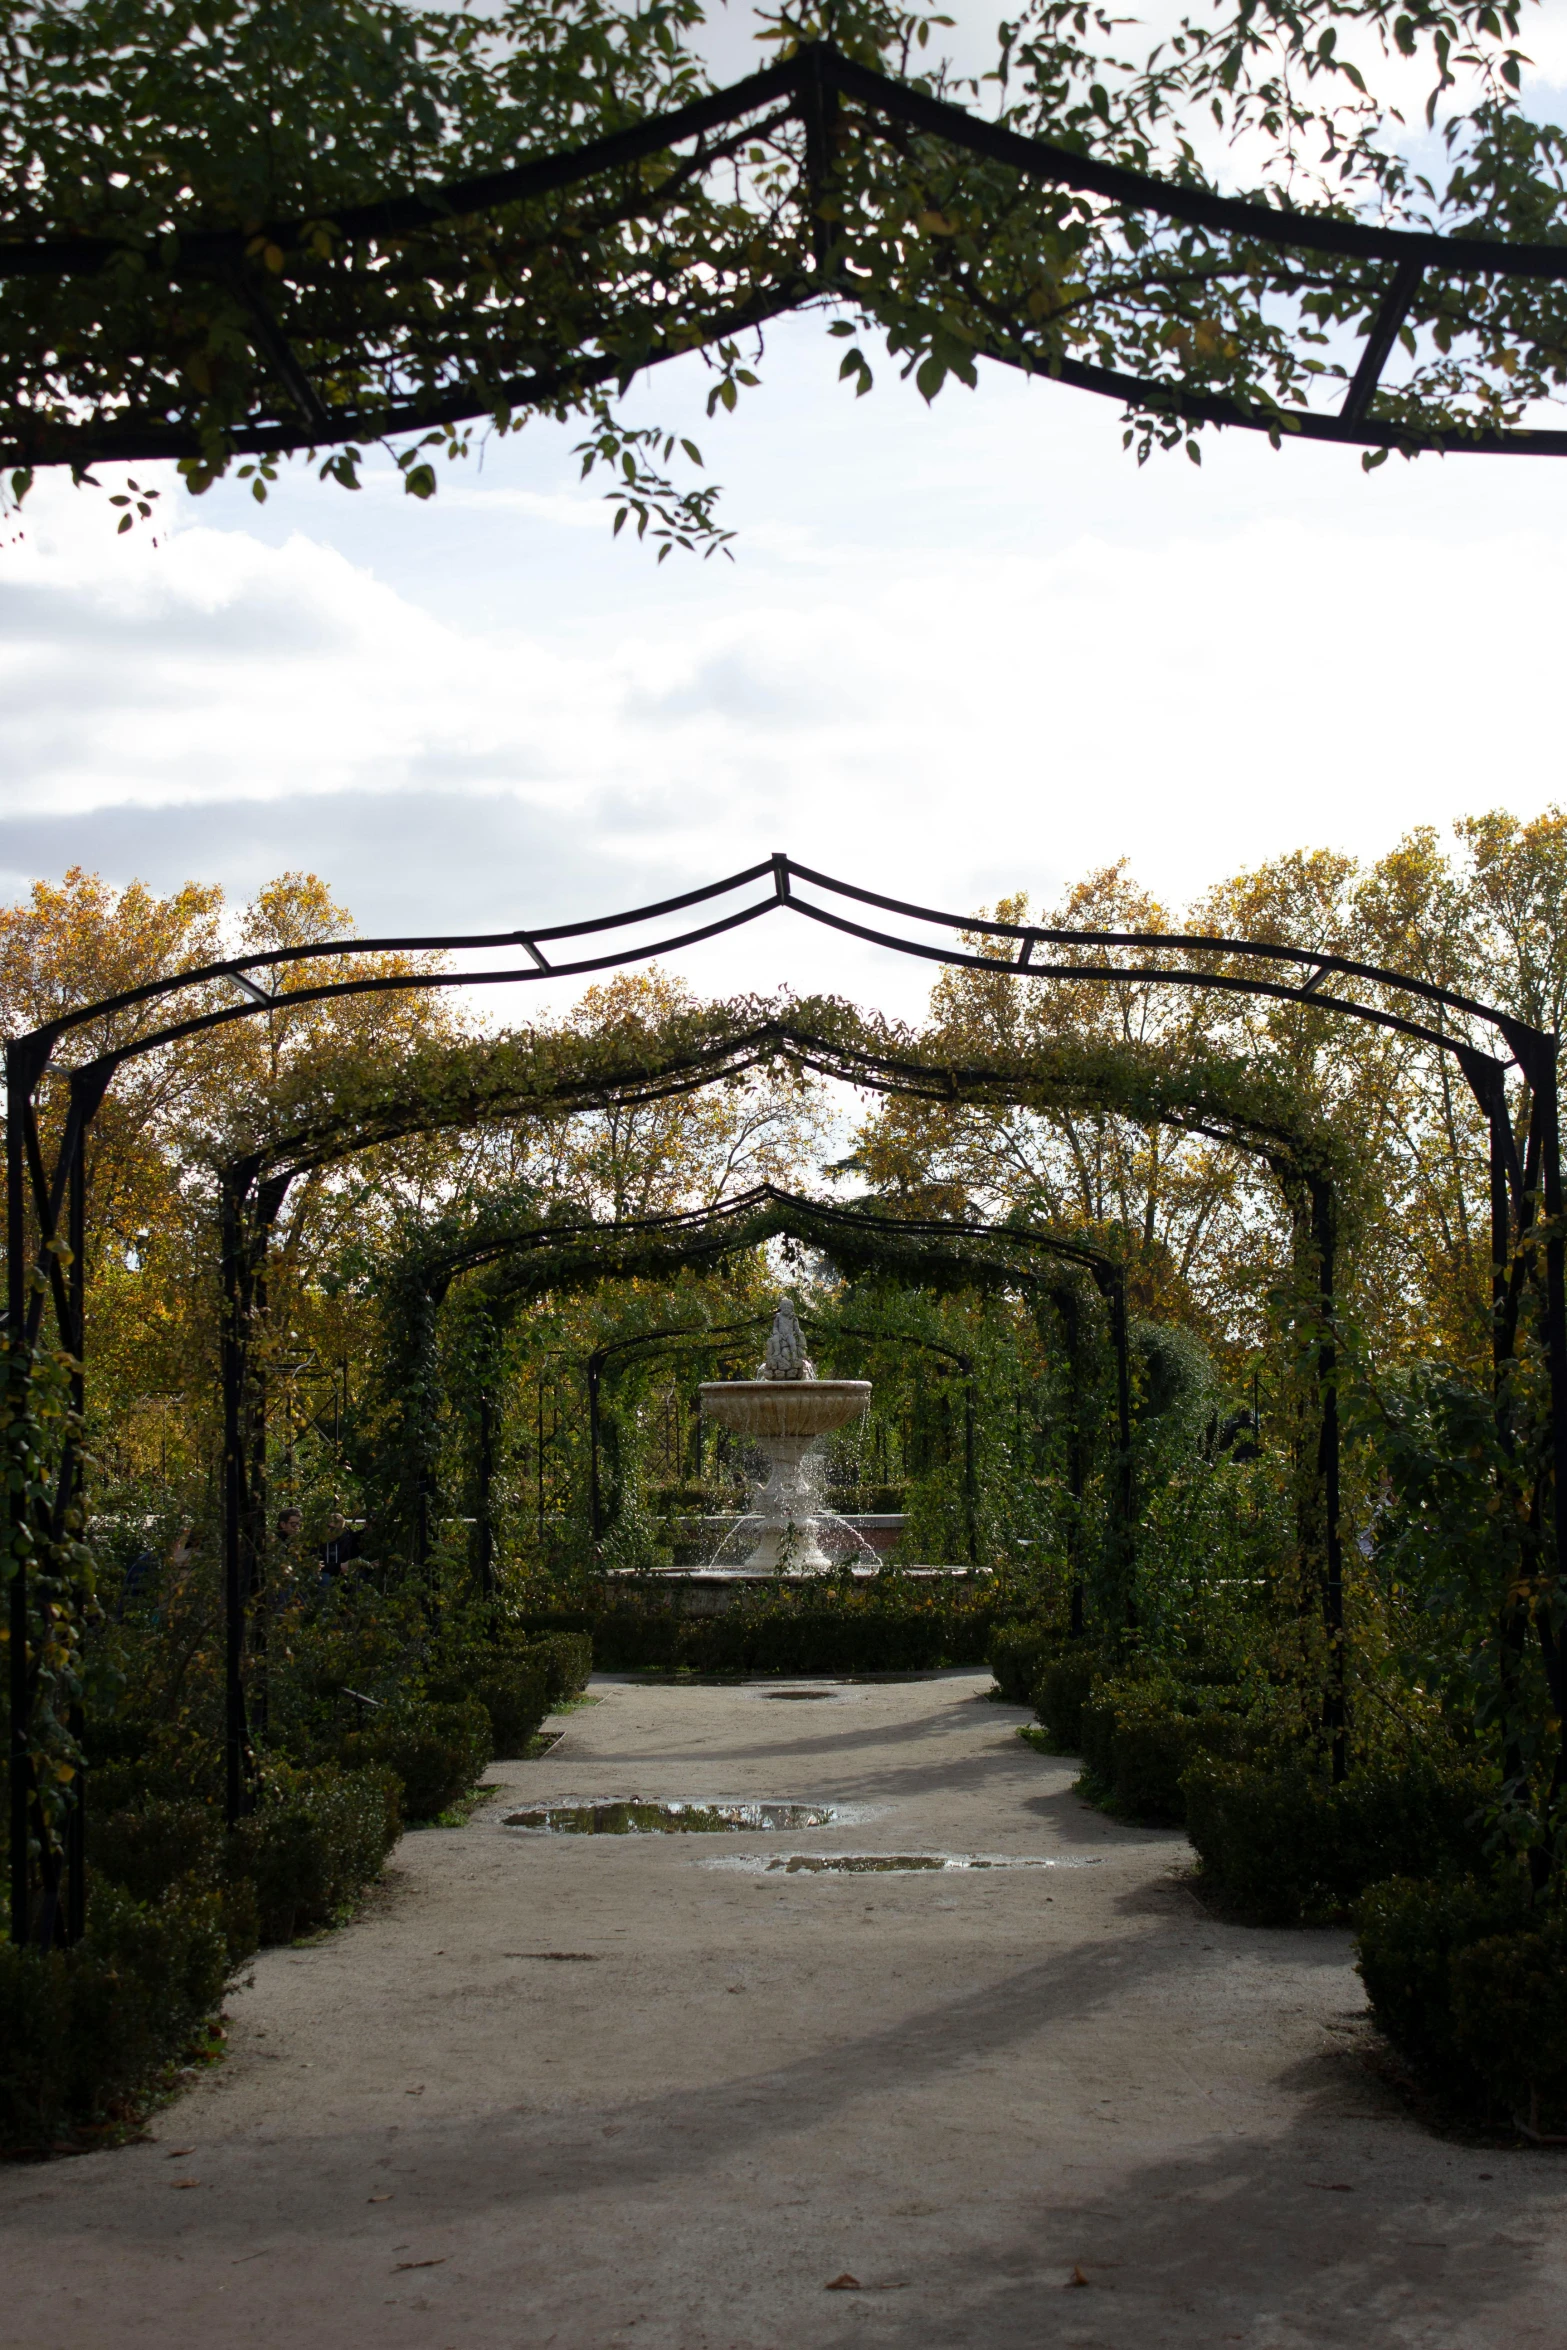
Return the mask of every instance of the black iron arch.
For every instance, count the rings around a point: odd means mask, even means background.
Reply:
[[[457,1276],[490,1270],[489,1310],[508,1313],[550,1289],[613,1278],[643,1277],[714,1262],[783,1235],[817,1247],[842,1269],[906,1272],[918,1281],[940,1276],[947,1286],[1046,1288],[1054,1293],[1059,1285],[1039,1272],[1041,1255],[1086,1273],[1104,1300],[1116,1369],[1117,1473],[1111,1489],[1111,1512],[1120,1546],[1129,1546],[1133,1509],[1129,1335],[1124,1266],[1111,1253],[1026,1223],[887,1216],[868,1206],[823,1202],[766,1182],[708,1207],[612,1222],[542,1223],[478,1235],[420,1258],[414,1276],[425,1298],[434,1303]],[[593,1534],[602,1533],[597,1483],[597,1377],[610,1354],[652,1341],[644,1332],[597,1349],[588,1359]],[[724,1334],[705,1325],[656,1333],[698,1341]],[[1074,1629],[1081,1629],[1080,1595],[1074,1596]],[[972,1403],[965,1444],[973,1454]]]
[[[584,977],[663,956],[785,910],[896,952],[1017,982],[1146,983],[1280,1000],[1399,1034],[1456,1060],[1488,1121],[1495,1354],[1499,1370],[1513,1352],[1519,1284],[1515,1263],[1542,1246],[1555,1491],[1567,1494],[1567,1303],[1555,1037],[1498,1009],[1405,973],[1276,943],[1189,935],[1066,930],[946,913],[843,882],[778,853],[714,883],[621,914],[505,932],[337,941],[231,957],[79,1008],[7,1043],[7,1399],[13,1426],[26,1425],[44,1313],[52,1312],[78,1413],[84,1400],[86,1133],[120,1067],[242,1019],[356,995]],[[30,1729],[34,1678],[29,1609],[34,1549],[63,1543],[81,1490],[79,1444],[68,1441],[51,1500],[33,1506],[12,1490],[10,1624],[12,1929],[20,1940],[29,1934]],[[241,1260],[237,1228],[249,1194],[262,1229],[277,1214],[296,1165],[323,1163],[382,1135],[347,1142],[326,1123],[296,1134],[280,1154],[262,1147],[224,1198],[225,1232],[234,1223],[236,1275],[225,1313],[225,1390],[243,1373],[240,1334],[254,1268]],[[801,1058],[858,1084],[961,1098],[964,1073],[806,1039]],[[177,1016],[127,1035],[70,1067],[63,1131],[50,1165],[36,1103],[58,1048],[85,1029],[154,1007]],[[453,955],[519,947],[528,960],[501,968],[353,973],[353,957],[444,951]],[[1322,1244],[1324,1420],[1336,1414],[1331,1306],[1331,1222],[1323,1171],[1305,1168]],[[1185,1123],[1302,1167],[1291,1137],[1261,1114],[1220,1131],[1220,1114],[1193,1109]],[[1567,1744],[1567,1669],[1554,1633],[1541,1619],[1546,1668]],[[1507,1073],[1516,1065],[1529,1089],[1528,1136],[1520,1157],[1508,1112]],[[345,963],[349,976],[292,988],[262,984],[301,963]],[[670,1092],[708,1083],[724,1052],[717,1047],[667,1074]],[[1567,1586],[1567,1509],[1556,1510],[1558,1577]],[[776,1018],[757,1031],[757,1058],[779,1034]],[[232,1442],[226,1447],[231,1485],[241,1468]],[[869,909],[883,920],[870,923],[842,908]],[[1567,272],[1567,248],[1553,248],[1554,264]],[[240,1000],[213,1003],[225,986]],[[1053,947],[1075,959],[1042,958]]]
[[[812,1071],[874,1090],[941,1101],[1032,1098],[1044,1090],[1124,1111],[1132,1108],[1124,1077],[1059,1070],[949,1066],[882,1049],[845,1032],[845,1006],[817,1004],[813,1024],[800,1006],[669,1049],[555,1073],[543,1090],[532,1084],[462,1090],[436,1107],[418,1086],[355,1117],[335,1105],[323,1120],[294,1128],[221,1170],[224,1414],[224,1534],[229,1802],[238,1805],[248,1771],[243,1680],[245,1614],[264,1579],[266,1505],[260,1474],[267,1406],[265,1383],[249,1348],[253,1319],[265,1306],[266,1261],[272,1229],[295,1176],[393,1137],[523,1113],[535,1115],[679,1097],[784,1053]],[[1145,1066],[1136,1073],[1151,1115],[1265,1159],[1290,1197],[1297,1182],[1309,1189],[1321,1311],[1331,1319],[1334,1284],[1333,1153],[1323,1137],[1290,1125],[1269,1101],[1231,1110],[1210,1071],[1190,1090]],[[1322,1404],[1318,1470],[1326,1498],[1321,1597],[1342,1683],[1342,1549],[1337,1530],[1338,1436],[1332,1333],[1321,1344]],[[566,1279],[572,1226],[555,1222],[504,1227],[485,1222],[462,1241],[446,1273],[508,1255],[524,1265],[528,1246],[548,1249],[554,1281]],[[728,1252],[726,1232],[651,1236],[634,1218],[617,1228],[623,1267],[684,1263],[705,1247]],[[1080,1253],[1105,1295],[1119,1343],[1125,1421],[1129,1424],[1124,1287],[1114,1259],[1103,1276],[1086,1245]],[[579,1227],[579,1248],[591,1279],[613,1272],[602,1228]],[[1121,1550],[1130,1552],[1130,1443],[1124,1445],[1115,1513]],[[1342,1689],[1330,1695],[1336,1768],[1344,1764]],[[425,1555],[427,1510],[422,1484],[417,1508],[419,1556]],[[828,1244],[843,1254],[848,1227],[842,1224]],[[819,1219],[851,1213],[811,1202]],[[905,1247],[912,1221],[898,1221]]]
[[[708,157],[707,139],[766,113],[770,129],[792,120],[804,128],[803,200],[815,216],[846,100],[881,134],[894,127],[1014,171],[1026,182],[1078,192],[1126,213],[1154,216],[1261,249],[1279,269],[1291,253],[1328,254],[1369,275],[1363,291],[1372,320],[1338,414],[1245,404],[1187,380],[1137,376],[1072,360],[1040,343],[1001,340],[985,355],[1156,415],[1360,447],[1567,454],[1567,431],[1430,426],[1371,413],[1396,336],[1433,282],[1495,279],[1550,285],[1567,278],[1567,252],[1561,245],[1388,229],[1339,215],[1225,197],[1019,134],[859,63],[823,39],[728,88],[578,147],[532,158],[512,168],[336,209],[329,225],[335,247],[351,257],[386,240],[413,241],[521,201],[576,187],[693,141],[697,152],[671,182],[672,198]],[[232,230],[179,229],[151,244],[94,236],[11,239],[0,245],[0,277],[34,281],[96,275],[128,261],[170,285],[218,282],[238,290],[264,388],[228,442],[239,453],[267,455],[427,429],[583,393],[680,355],[691,341],[650,337],[638,352],[545,352],[509,382],[476,381],[368,401],[323,397],[294,344],[313,335],[304,304],[323,222],[280,219]],[[6,466],[203,457],[208,453],[194,425],[155,414],[40,418],[0,451]],[[829,236],[814,217],[810,267],[786,261],[744,299],[706,322],[705,342],[719,341],[830,294],[854,299],[854,281],[836,267]],[[266,244],[281,258],[279,275],[257,269],[254,256]],[[661,209],[649,191],[643,209]]]

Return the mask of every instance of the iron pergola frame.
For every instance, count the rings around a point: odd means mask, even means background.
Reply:
[[[1365,292],[1371,322],[1337,414],[1235,399],[1190,380],[1136,375],[1025,347],[981,349],[981,355],[1116,401],[1142,414],[1369,449],[1567,455],[1567,430],[1480,425],[1436,429],[1373,413],[1386,363],[1424,284],[1433,279],[1558,283],[1567,278],[1567,246],[1384,228],[1354,218],[1223,196],[1017,133],[857,62],[827,40],[817,40],[737,83],[610,135],[489,173],[335,209],[327,219],[281,218],[235,230],[175,229],[151,246],[90,235],[0,240],[0,280],[89,277],[127,263],[177,284],[215,282],[240,290],[254,351],[285,418],[243,421],[222,436],[232,453],[262,458],[461,424],[589,393],[689,352],[690,338],[652,339],[634,356],[558,352],[512,380],[462,383],[364,406],[324,400],[292,338],[285,280],[255,266],[255,252],[268,245],[288,263],[328,226],[334,242],[350,250],[485,216],[506,205],[565,191],[694,141],[699,163],[705,139],[762,113],[803,126],[814,262],[709,321],[703,343],[717,343],[826,296],[852,301],[866,293],[834,260],[830,228],[816,209],[830,177],[841,106],[848,100],[876,125],[918,135],[1015,172],[1025,181],[1090,197],[1109,207],[1247,241],[1277,256],[1324,253],[1375,272]],[[191,425],[96,416],[67,424],[47,419],[0,450],[5,466],[208,459],[209,447]]]
[[[87,1209],[85,1135],[121,1067],[238,1021],[355,995],[572,980],[667,955],[783,911],[904,956],[1018,982],[1131,983],[1226,993],[1297,1005],[1395,1034],[1457,1061],[1488,1125],[1494,1359],[1499,1381],[1514,1350],[1525,1258],[1543,1242],[1551,1465],[1556,1494],[1567,1494],[1567,1322],[1556,1037],[1429,980],[1288,944],[1193,935],[1062,929],[952,914],[843,882],[777,853],[717,882],[623,913],[514,931],[324,942],[239,955],[83,1006],[7,1044],[7,1404],[14,1422],[26,1415],[46,1309],[52,1309],[77,1415],[85,1406]],[[50,1506],[35,1518],[17,1489],[8,1498],[11,1569],[9,1612],[11,1924],[15,1940],[34,1936],[29,1820],[35,1797],[30,1737],[38,1659],[33,1653],[29,1585],[34,1543],[62,1543],[82,1490],[81,1441],[66,1437]],[[60,1047],[83,1028],[227,982],[240,1000],[177,1017],[71,1067],[61,1136],[50,1165],[38,1114],[38,1094]],[[1330,1563],[1339,1550],[1331,1186],[1309,1174],[1320,1269],[1322,1432]],[[240,1297],[225,1299],[225,1595],[234,1624],[243,1622],[239,1532],[244,1466],[237,1449]],[[377,973],[277,987],[291,966],[389,954],[472,953],[519,948],[527,960],[507,966]],[[80,1803],[72,1806],[66,1916],[60,1917],[60,1859],[39,1823],[44,1883],[40,1938],[81,1931]],[[1553,1628],[1536,1612],[1548,1684],[1567,1742],[1567,1673]],[[1520,1154],[1509,1114],[1507,1075],[1516,1066],[1528,1090],[1527,1140]],[[1554,1510],[1557,1586],[1567,1591],[1567,1508]],[[1408,1008],[1397,1010],[1329,990],[1329,982],[1364,985]],[[241,1198],[225,1183],[225,1258]],[[290,1176],[265,1181],[275,1216]],[[1475,1029],[1501,1041],[1506,1058],[1471,1040]],[[877,1065],[867,1063],[863,1082],[880,1083]],[[708,1081],[699,1071],[675,1091]]]
[[[580,1284],[582,1249],[619,1249],[601,1278],[645,1276],[653,1252],[659,1272],[673,1261],[700,1269],[776,1236],[817,1248],[840,1268],[901,1271],[913,1279],[940,1271],[946,1287],[1045,1289],[1056,1299],[1062,1283],[1048,1281],[1032,1260],[1042,1255],[1087,1274],[1103,1300],[1116,1372],[1117,1475],[1111,1487],[1111,1515],[1125,1538],[1132,1518],[1132,1414],[1129,1327],[1124,1265],[1110,1253],[1025,1223],[882,1215],[866,1207],[821,1201],[766,1181],[705,1207],[606,1222],[544,1223],[503,1234],[481,1234],[420,1263],[420,1285],[427,1302],[438,1306],[456,1278],[499,1266],[521,1274],[483,1299],[492,1324],[558,1284],[560,1260],[568,1259]],[[610,1357],[666,1339],[691,1339],[693,1347],[758,1325],[753,1317],[737,1324],[672,1326],[605,1342],[585,1357],[590,1433],[589,1519],[594,1542],[605,1533],[599,1485],[599,1389]],[[970,1564],[974,1563],[975,1519],[972,1360],[960,1350],[922,1337],[904,1339],[956,1360],[968,1384],[965,1424],[965,1486]],[[481,1560],[486,1556],[487,1484],[494,1419],[487,1397],[481,1399],[479,1506]],[[1082,1501],[1081,1445],[1074,1443],[1071,1482],[1074,1501]],[[1081,1591],[1073,1593],[1073,1630],[1081,1631]],[[898,1335],[846,1330],[843,1334],[878,1341]]]

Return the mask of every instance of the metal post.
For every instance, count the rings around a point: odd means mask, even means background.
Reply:
[[[1340,1441],[1334,1327],[1335,1297],[1335,1204],[1332,1185],[1321,1177],[1309,1176],[1319,1281],[1319,1310],[1323,1335],[1318,1348],[1318,1372],[1321,1409],[1318,1461],[1326,1520],[1322,1605],[1330,1651],[1329,1686],[1325,1697],[1324,1726],[1330,1734],[1332,1779],[1339,1784],[1347,1774],[1347,1716],[1342,1543],[1340,1521]]]
[[[243,1188],[239,1177],[224,1175],[220,1219],[222,1273],[223,1499],[223,1579],[225,1634],[225,1804],[227,1823],[233,1827],[245,1809],[248,1745],[243,1674],[245,1587],[243,1568],[244,1474],[243,1386],[245,1375],[242,1239]]]
[[[1552,1488],[1558,1596],[1567,1590],[1567,1277],[1562,1224],[1563,1210],[1556,1038],[1549,1039],[1549,1053],[1541,1051],[1535,1085],[1535,1106],[1541,1135],[1542,1207],[1547,1222],[1546,1261],[1546,1327],[1551,1419]],[[1558,1718],[1558,1749],[1551,1780],[1551,1806],[1553,1814],[1567,1779],[1567,1674],[1560,1640],[1549,1610],[1541,1610],[1538,1618],[1544,1662],[1554,1711]]]
[[[1080,1308],[1078,1294],[1065,1284],[1056,1294],[1066,1332],[1071,1386],[1071,1403],[1068,1427],[1068,1481],[1072,1504],[1069,1553],[1071,1573],[1069,1637],[1081,1638],[1085,1632],[1086,1590],[1083,1563],[1082,1525],[1085,1478]]]
[[[68,1243],[72,1253],[68,1287],[71,1327],[66,1340],[74,1366],[71,1375],[71,1406],[77,1418],[77,1433],[68,1439],[72,1453],[69,1475],[62,1479],[62,1496],[67,1506],[81,1504],[85,1496],[80,1454],[85,1436],[81,1424],[85,1409],[85,1156],[86,1140],[85,1121],[79,1116],[73,1118],[68,1201]],[[85,1931],[86,1909],[85,1811],[87,1796],[87,1770],[80,1759],[72,1787],[73,1799],[67,1823],[66,1867],[67,1885],[65,1937],[70,1944],[79,1943]],[[80,1756],[85,1730],[80,1702],[72,1706],[69,1727]]]
[[[1133,1462],[1129,1337],[1124,1276],[1119,1267],[1109,1267],[1095,1275],[1107,1302],[1116,1367],[1118,1460],[1111,1488],[1111,1508],[1116,1564],[1124,1579],[1125,1622],[1128,1628],[1136,1627],[1134,1515],[1135,1501]]]
[[[1493,1387],[1499,1444],[1509,1457],[1514,1450],[1509,1399],[1505,1387],[1507,1367],[1514,1354],[1515,1320],[1508,1297],[1511,1236],[1508,1172],[1512,1143],[1505,1093],[1498,1084],[1480,1095],[1488,1121]],[[1523,1614],[1504,1592],[1498,1609],[1497,1636],[1500,1741],[1503,1781],[1516,1782],[1523,1775],[1524,1766],[1515,1701],[1526,1636]],[[1502,1502],[1507,1501],[1504,1472]]]
[[[1542,1144],[1543,1212],[1547,1221],[1546,1264],[1547,1353],[1551,1400],[1553,1481],[1556,1498],[1555,1527],[1558,1578],[1567,1586],[1567,1255],[1562,1228],[1563,1204],[1556,1052],[1556,1040],[1552,1038],[1549,1058],[1542,1054],[1535,1089]]]
[[[964,1375],[964,1483],[967,1556],[971,1567],[977,1565],[977,1497],[974,1375],[971,1360],[960,1358]]]
[[[9,1793],[10,1923],[13,1942],[25,1945],[30,1935],[31,1879],[28,1825],[30,1695],[28,1558],[31,1533],[25,1494],[11,1492],[8,1504],[11,1576],[9,1598]],[[25,1330],[27,1228],[23,1120],[32,1095],[31,1073],[24,1068],[15,1046],[7,1048],[7,1400],[14,1419],[23,1412],[27,1399],[27,1356]]]
[[[477,1506],[478,1560],[481,1594],[487,1605],[494,1601],[496,1589],[494,1562],[494,1533],[491,1512],[494,1448],[494,1408],[489,1391],[480,1396]]]
[[[600,1423],[599,1384],[603,1357],[596,1353],[588,1358],[587,1367],[590,1449],[590,1531],[595,1546],[601,1541],[603,1531],[600,1477]]]

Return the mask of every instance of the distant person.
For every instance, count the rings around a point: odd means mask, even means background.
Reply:
[[[139,1612],[145,1604],[156,1601],[160,1572],[160,1563],[154,1549],[144,1545],[129,1561],[124,1569],[116,1613],[121,1620],[130,1612]]]
[[[361,1547],[358,1531],[349,1525],[341,1511],[334,1509],[326,1522],[325,1539],[321,1548],[319,1579],[324,1587],[332,1587],[339,1583],[347,1568],[359,1559]]]

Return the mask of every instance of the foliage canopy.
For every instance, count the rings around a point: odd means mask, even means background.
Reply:
[[[963,151],[932,122],[888,118],[868,83],[817,104],[764,66],[740,120],[710,105],[698,0],[515,0],[485,15],[363,0],[4,0],[0,7],[1,454],[20,497],[37,465],[174,457],[197,492],[241,459],[259,498],[284,451],[311,448],[325,476],[355,487],[366,448],[389,439],[410,494],[432,494],[435,451],[466,452],[475,423],[505,433],[537,414],[581,423],[583,469],[608,468],[617,512],[660,546],[722,546],[713,486],[666,470],[697,444],[628,416],[621,395],[644,368],[699,350],[713,371],[708,414],[758,381],[751,335],[783,311],[811,307],[847,342],[840,372],[861,393],[871,388],[873,335],[928,400],[987,358],[1109,391],[1126,401],[1128,442],[1199,449],[1205,419],[1296,431],[1322,393],[1341,401],[1375,321],[1402,353],[1368,410],[1369,457],[1513,429],[1567,377],[1567,313],[1561,279],[1425,269],[1385,312],[1391,263],[1380,255],[1316,250],[1027,177],[1002,156]],[[1028,0],[980,81],[958,81],[929,37],[945,20],[833,2],[767,20],[763,36],[783,63],[821,43],[920,98],[963,102],[985,122],[1094,163],[1340,221],[1513,244],[1557,238],[1567,137],[1521,112],[1518,9],[1481,0],[1241,0],[1138,51],[1136,24],[1075,0]],[[496,181],[521,164],[615,140],[592,178]],[[639,124],[688,110],[661,147],[635,136]]]

